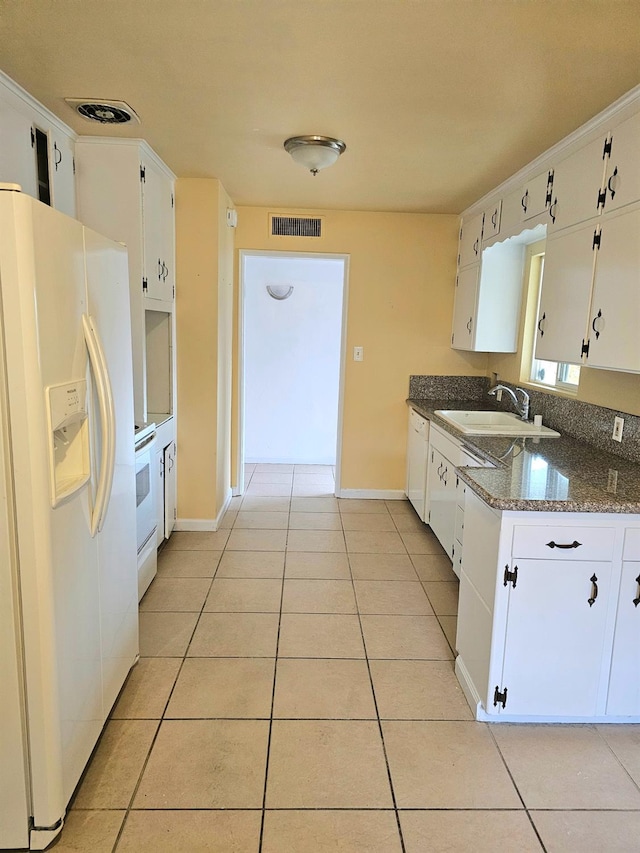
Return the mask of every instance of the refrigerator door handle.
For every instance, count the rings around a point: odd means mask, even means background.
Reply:
[[[103,349],[98,332],[90,315],[83,314],[83,329],[91,366],[95,377],[102,427],[102,437],[103,443],[98,484],[95,501],[91,516],[91,535],[94,536],[102,529],[110,499],[115,463],[115,412],[111,384]]]

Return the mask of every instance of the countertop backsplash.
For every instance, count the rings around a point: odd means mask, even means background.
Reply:
[[[636,463],[640,463],[640,417],[624,412],[533,389],[527,388],[530,398],[530,418],[541,414],[544,425],[599,449]],[[509,396],[504,393],[501,402],[496,402],[495,396],[487,396],[490,381],[485,377],[443,376],[410,376],[409,397],[416,399],[430,398],[440,400],[484,400],[490,408],[496,408],[506,411],[514,411]],[[623,438],[621,443],[613,441],[612,434],[615,415],[624,418]],[[515,384],[499,380],[502,384],[515,389]]]

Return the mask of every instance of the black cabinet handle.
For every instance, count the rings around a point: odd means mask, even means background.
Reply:
[[[591,592],[591,596],[588,600],[589,606],[593,606],[594,603],[597,598],[598,593],[597,577],[594,572],[590,579],[592,586]]]
[[[527,212],[528,204],[528,198],[529,194],[527,189],[521,200],[521,204],[524,212],[526,213]]]
[[[469,334],[471,334],[471,330],[473,317],[470,317],[468,322],[466,325],[467,331],[468,329]]]
[[[497,210],[492,214],[491,219],[491,223],[494,229],[496,227],[497,221]]]
[[[158,279],[161,280],[162,276],[162,262],[160,258],[158,258]]]
[[[574,542],[569,544],[556,543],[553,539],[551,542],[545,544],[552,549],[556,548],[563,549],[574,549],[580,547],[582,543],[577,542],[579,541],[574,540]]]
[[[609,179],[608,178],[607,186],[611,195],[612,200],[613,199],[616,191],[612,188],[611,182],[618,176],[618,170],[616,166],[613,172]]]
[[[598,339],[600,334],[600,331],[596,329],[596,322],[600,319],[602,318],[602,312],[600,309],[597,314],[594,318],[592,322],[592,330],[594,331],[596,339]]]
[[[635,578],[637,585],[637,597],[633,599],[633,603],[636,608],[640,602],[640,573],[636,579]]]
[[[56,172],[58,167],[61,163],[63,158],[62,157],[62,152],[54,141],[54,164]]]
[[[479,238],[477,238],[473,245],[473,249],[476,256],[478,255],[479,243]]]
[[[552,223],[555,223],[556,219],[557,198],[550,204],[549,209],[549,215],[552,221]]]
[[[543,322],[546,320],[546,312],[544,312],[537,325],[537,327],[541,337],[544,336],[544,330],[542,327]]]
[[[446,487],[447,484],[447,478],[446,476],[448,472],[448,467],[445,467],[445,470],[443,471],[442,478],[443,482]]]

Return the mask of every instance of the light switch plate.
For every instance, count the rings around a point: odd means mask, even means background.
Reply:
[[[356,361],[363,361],[363,347],[361,346],[354,346],[353,355],[353,360]]]

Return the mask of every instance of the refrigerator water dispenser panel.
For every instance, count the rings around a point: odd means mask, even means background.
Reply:
[[[48,386],[45,390],[49,433],[49,451],[51,502],[54,508],[67,498],[74,494],[88,482],[90,475],[90,461],[87,401],[87,382],[83,379],[72,382]]]

